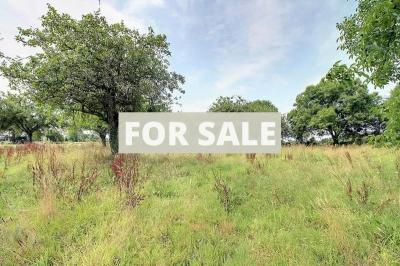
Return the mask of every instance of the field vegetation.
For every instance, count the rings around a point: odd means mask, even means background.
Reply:
[[[297,146],[285,147],[280,155],[264,155],[250,156],[240,155],[122,155],[112,156],[109,149],[95,143],[77,144],[44,144],[2,145],[0,151],[0,265],[28,264],[43,265],[65,264],[70,265],[183,265],[194,264],[261,265],[268,264],[371,265],[392,265],[400,263],[400,194],[400,153],[393,149],[364,146],[330,147],[316,146],[311,147]]]

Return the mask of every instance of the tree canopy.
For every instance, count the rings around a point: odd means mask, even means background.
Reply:
[[[358,6],[355,14],[348,17],[342,22],[336,25],[340,32],[339,40],[341,49],[346,51],[355,61],[359,69],[367,73],[374,85],[381,87],[391,82],[398,83],[400,80],[400,0],[358,0]]]
[[[96,116],[108,125],[110,133],[110,142],[113,153],[118,152],[118,112],[157,111],[166,108],[177,99],[175,92],[183,92],[181,85],[184,81],[183,76],[169,70],[169,63],[170,51],[165,35],[157,35],[150,27],[147,33],[141,34],[136,30],[130,29],[123,23],[109,24],[99,12],[83,15],[80,20],[73,19],[70,15],[58,13],[56,9],[49,5],[47,13],[41,18],[42,26],[38,28],[19,29],[19,33],[16,39],[25,45],[40,48],[40,52],[24,60],[17,58],[10,59],[3,62],[1,70],[13,86],[27,89],[37,101],[52,103],[62,108],[79,111]]]
[[[398,86],[392,90],[389,99],[385,103],[386,114],[387,120],[387,126],[384,133],[384,138],[388,144],[393,145],[400,145],[400,86]]]
[[[304,143],[308,137],[315,134],[322,135],[330,135],[334,144],[359,141],[365,136],[372,134],[380,134],[383,128],[383,122],[380,110],[381,99],[377,93],[369,93],[367,86],[356,76],[356,72],[351,68],[337,62],[331,69],[323,79],[316,85],[312,85],[306,88],[304,92],[297,96],[294,108],[288,115],[293,133],[299,142]]]
[[[249,101],[240,96],[222,96],[218,98],[214,102],[209,109],[210,112],[277,112],[278,110],[270,101],[266,100],[261,100]]]
[[[80,112],[66,112],[63,116],[63,120],[62,124],[64,124],[64,128],[67,128],[71,139],[78,140],[80,134],[83,135],[83,130],[87,130],[95,132],[101,140],[103,146],[106,146],[106,137],[108,133],[108,128],[107,124],[96,116],[87,114]]]
[[[8,94],[0,99],[0,122],[1,120],[0,129],[3,130],[10,130],[17,129],[23,132],[27,135],[29,141],[32,142],[33,134],[51,126],[54,125],[54,120],[50,109],[36,104],[25,95],[21,94],[21,95]]]

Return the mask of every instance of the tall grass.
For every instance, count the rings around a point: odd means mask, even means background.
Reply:
[[[328,147],[309,147],[297,146],[285,147],[280,155],[140,155],[119,155],[112,157],[108,150],[96,144],[39,145],[33,146],[0,146],[0,168],[3,174],[0,180],[0,265],[36,264],[41,265],[179,265],[199,264],[204,265],[289,265],[393,265],[400,264],[400,203],[399,152],[389,149],[376,149],[368,146]]]

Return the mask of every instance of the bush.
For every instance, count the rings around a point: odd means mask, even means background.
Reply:
[[[57,131],[55,130],[48,130],[48,133],[47,131],[46,137],[49,141],[54,142],[64,142],[64,136]]]

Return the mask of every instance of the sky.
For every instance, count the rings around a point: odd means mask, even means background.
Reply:
[[[336,28],[336,24],[355,11],[356,3],[351,0],[198,0],[101,0],[101,13],[111,22],[118,22],[122,20],[131,28],[135,28],[144,33],[150,25],[158,33],[166,34],[172,54],[170,61],[172,70],[185,76],[186,82],[183,87],[185,91],[180,100],[181,105],[173,107],[175,111],[196,112],[204,112],[218,96],[240,95],[249,100],[262,99],[270,100],[283,113],[290,111],[297,95],[309,85],[317,83],[336,61],[350,62],[346,54],[337,49],[338,32]],[[48,2],[62,12],[68,13],[75,18],[80,18],[82,14],[95,11],[99,8],[99,0],[53,0],[49,1],[29,0],[0,0],[0,40],[0,51],[10,56],[26,56],[35,51],[15,42],[14,38],[17,32],[17,27],[40,27],[40,16],[46,12],[46,3]],[[6,80],[0,78],[0,90],[7,90],[8,84]]]

